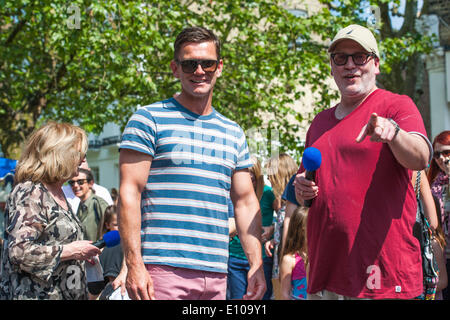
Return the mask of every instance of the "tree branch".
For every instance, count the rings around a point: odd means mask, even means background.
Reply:
[[[418,18],[422,17],[422,15],[427,15],[429,12],[429,1],[427,0],[423,0],[423,4],[421,10],[420,9],[420,14]]]
[[[404,19],[403,25],[398,33],[399,36],[403,36],[407,33],[415,30],[415,25],[417,10],[417,1],[415,0],[408,0],[410,1],[406,1]]]
[[[389,15],[389,7],[387,3],[381,3],[379,4],[381,19],[382,19],[381,34],[382,40],[386,38],[390,38],[394,36],[391,19]]]
[[[5,46],[9,45],[14,39],[17,35],[23,28],[25,25],[27,21],[28,20],[20,20],[18,24],[16,25],[11,33],[5,42]]]
[[[67,71],[67,65],[73,61],[74,55],[72,52],[68,61],[69,62],[63,62],[57,71],[55,76],[51,77],[45,89],[43,90],[39,90],[33,94],[30,98],[25,101],[27,101],[24,106],[19,112],[31,113],[35,122],[41,113],[43,108],[47,105],[46,95],[50,93],[53,89],[57,87],[60,81],[64,76]]]

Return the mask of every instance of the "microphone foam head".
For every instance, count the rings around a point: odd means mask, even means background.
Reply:
[[[114,231],[110,231],[104,234],[103,239],[106,245],[106,247],[113,247],[119,244],[120,242],[120,236],[118,231],[116,230],[112,230]]]
[[[304,152],[302,159],[304,168],[308,171],[314,171],[318,169],[320,167],[322,160],[321,152],[317,148],[311,147],[307,147]]]

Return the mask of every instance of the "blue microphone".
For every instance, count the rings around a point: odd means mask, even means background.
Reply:
[[[120,236],[118,231],[117,230],[113,230],[108,232],[104,234],[103,238],[92,244],[100,249],[104,248],[105,246],[109,248],[109,247],[113,247],[119,244],[120,242]]]
[[[315,181],[315,172],[320,166],[322,162],[322,158],[320,150],[316,148],[312,147],[309,147],[304,150],[302,161],[303,161],[303,165],[306,170],[305,178],[311,181]],[[305,207],[311,207],[313,198],[308,200],[305,200],[304,203]]]

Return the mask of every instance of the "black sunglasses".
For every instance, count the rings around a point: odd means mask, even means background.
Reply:
[[[181,65],[183,72],[188,73],[194,73],[197,69],[200,64],[204,72],[215,72],[217,69],[219,62],[219,60],[207,60],[191,59],[189,60],[184,60],[182,61],[176,60],[177,63]]]
[[[444,150],[442,151],[434,151],[433,156],[433,157],[437,159],[440,158],[441,154],[445,157],[449,156],[450,154],[450,150]]]
[[[331,57],[334,63],[338,66],[342,66],[346,64],[347,64],[348,58],[351,57],[355,65],[361,66],[366,64],[369,61],[370,57],[375,57],[377,56],[373,53],[367,53],[360,52],[352,54],[339,53],[335,53],[331,54]]]
[[[69,179],[68,184],[71,186],[75,185],[76,182],[79,186],[86,184],[84,183],[88,182],[88,179],[80,179],[78,180],[70,180]]]

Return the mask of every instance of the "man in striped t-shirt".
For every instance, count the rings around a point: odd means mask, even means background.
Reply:
[[[228,250],[228,207],[227,200],[230,195],[234,204],[237,229],[250,264],[248,291],[244,299],[260,299],[266,290],[262,264],[260,237],[261,233],[261,219],[258,201],[254,193],[248,169],[251,165],[245,135],[237,124],[218,113],[211,105],[214,85],[222,70],[219,41],[212,32],[203,28],[196,27],[183,30],[176,38],[174,58],[171,65],[174,76],[181,81],[182,90],[179,96],[138,109],[130,119],[123,133],[120,149],[120,207],[119,226],[126,261],[121,272],[113,287],[125,283],[130,297],[134,299],[225,299]]]

